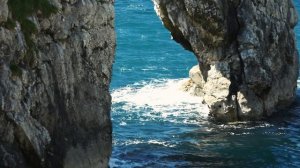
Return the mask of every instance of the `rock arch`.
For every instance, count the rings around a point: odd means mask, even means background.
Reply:
[[[194,53],[199,62],[199,74],[202,80],[197,84],[204,96],[204,101],[208,104],[211,116],[219,121],[258,120],[271,115],[275,112],[290,105],[294,101],[298,75],[298,54],[293,29],[297,23],[298,19],[296,10],[291,0],[279,1],[251,0],[230,0],[226,1],[220,0],[180,0],[176,1],[160,0],[153,0],[158,14],[165,26],[172,34],[175,40]]]

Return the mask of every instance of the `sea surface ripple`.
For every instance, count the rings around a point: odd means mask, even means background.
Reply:
[[[300,89],[297,94],[297,100],[291,109],[285,112],[285,115],[274,116],[270,121],[252,122],[243,122],[225,125],[220,125],[212,123],[207,120],[207,108],[200,103],[202,99],[183,92],[179,88],[188,76],[189,69],[196,64],[196,60],[192,53],[186,51],[178,44],[171,40],[169,32],[164,28],[154,11],[152,2],[148,0],[119,0],[115,2],[116,8],[117,50],[111,89],[112,96],[113,150],[110,162],[110,167],[130,168],[134,167],[138,168],[151,167],[155,168],[166,167],[247,167],[300,167]],[[300,40],[300,27],[298,25],[295,31],[298,42]],[[294,0],[295,4],[300,14],[300,1]],[[300,42],[297,45],[300,50]]]

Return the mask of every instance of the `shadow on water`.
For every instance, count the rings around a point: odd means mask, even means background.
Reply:
[[[200,128],[191,132],[187,132],[180,135],[183,142],[178,147],[178,151],[182,152],[161,158],[167,162],[180,160],[184,162],[177,166],[182,167],[264,167],[300,167],[300,94],[298,89],[298,95],[296,101],[290,109],[278,113],[268,120],[267,121],[251,122],[243,122],[225,125],[218,125],[206,122],[202,122]]]

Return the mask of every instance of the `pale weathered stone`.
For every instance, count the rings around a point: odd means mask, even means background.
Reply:
[[[9,12],[7,4],[7,0],[0,0],[0,25],[2,22],[6,22],[7,20],[8,14]]]
[[[38,32],[31,36],[36,48],[34,54],[25,53],[30,49],[23,32],[18,21],[15,28],[9,29],[5,26],[0,26],[0,157],[0,167],[20,168],[31,167],[45,167],[54,168],[65,167],[84,168],[89,167],[94,168],[107,167],[112,148],[110,111],[111,99],[109,91],[114,56],[115,42],[114,19],[114,8],[112,0],[101,1],[95,0],[72,0],[61,2],[61,0],[50,1],[56,5],[59,11],[47,18],[34,14],[28,18],[36,25]],[[0,23],[6,20],[8,11],[6,1],[0,0]],[[30,59],[30,64],[26,63]]]

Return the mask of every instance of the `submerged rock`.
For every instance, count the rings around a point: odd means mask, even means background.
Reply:
[[[113,0],[102,1],[96,0],[54,0],[50,1],[58,11],[47,17],[39,10],[24,18],[16,17],[7,4],[7,0],[0,0],[0,137],[0,167],[18,168],[27,167],[56,167],[76,167],[80,168],[95,167],[107,167],[112,148],[110,110],[111,98],[109,92],[115,46],[114,13]]]
[[[195,53],[199,63],[199,73],[191,75],[191,81],[184,87],[185,89],[194,88],[197,95],[203,95],[205,101],[209,107],[211,116],[219,121],[254,120],[258,120],[271,115],[275,112],[290,105],[294,101],[298,75],[298,54],[295,43],[295,36],[293,30],[298,20],[296,10],[293,4],[292,0],[278,1],[270,0],[230,0],[226,1],[220,0],[179,0],[175,1],[163,0],[153,0],[158,14],[166,28],[171,32],[174,40],[180,43],[187,49]],[[195,87],[190,87],[195,83]]]

